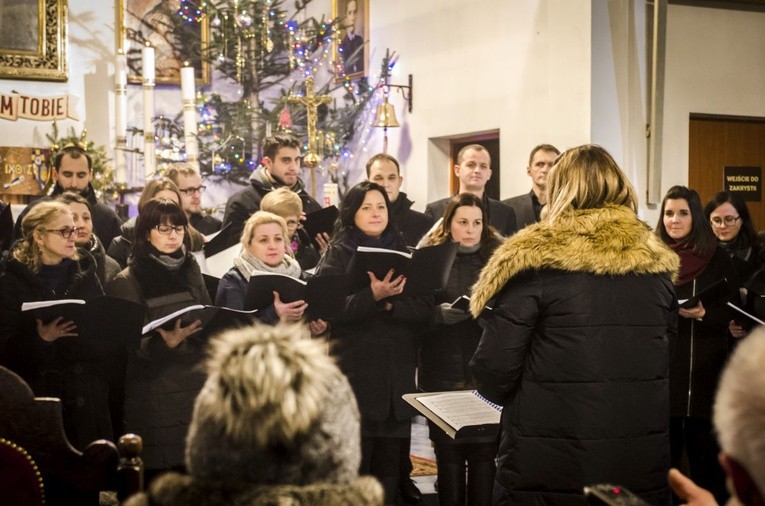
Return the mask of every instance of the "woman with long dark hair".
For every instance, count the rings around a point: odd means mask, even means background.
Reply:
[[[722,505],[728,496],[725,484],[725,475],[717,460],[719,449],[715,441],[711,421],[711,410],[717,382],[729,352],[729,343],[727,327],[732,315],[724,300],[706,308],[702,302],[691,308],[680,308],[676,337],[671,341],[670,382],[670,438],[673,467],[680,467],[682,454],[687,453],[690,476],[697,484],[711,491]],[[662,202],[660,219],[656,227],[656,234],[680,256],[680,271],[675,283],[678,300],[690,299],[718,281],[727,279],[729,290],[727,301],[735,302],[739,297],[736,271],[728,253],[720,246],[705,215],[697,192],[684,186],[675,186],[669,189]]]
[[[477,386],[467,366],[480,341],[482,329],[469,312],[452,308],[451,303],[461,296],[468,295],[481,270],[502,240],[489,224],[484,211],[482,200],[469,193],[463,193],[453,197],[447,207],[440,225],[422,241],[421,246],[437,245],[449,241],[460,243],[445,289],[437,293],[435,298],[434,327],[424,334],[421,341],[418,371],[418,385],[421,390],[430,392],[472,389]],[[436,455],[438,472],[438,494],[440,505],[489,505],[491,501],[495,470],[494,461],[498,447],[497,441],[461,443],[451,438],[431,421],[429,428]]]
[[[199,320],[188,323],[179,318],[171,330],[159,329],[141,337],[139,347],[128,350],[125,386],[125,428],[142,436],[144,443],[142,456],[149,478],[166,469],[182,469],[184,462],[184,441],[191,417],[194,399],[206,378],[197,365],[203,358],[204,343],[192,336],[202,328]],[[129,266],[119,274],[108,287],[109,294],[147,306],[146,323],[194,304],[211,304],[198,264],[188,250],[187,218],[180,205],[168,200],[150,200],[144,206],[136,221],[133,247]]]
[[[333,321],[330,336],[331,351],[338,357],[341,369],[348,377],[358,402],[362,420],[362,459],[360,473],[375,475],[383,484],[387,503],[394,503],[401,475],[401,452],[411,435],[411,419],[415,413],[400,396],[415,391],[415,372],[417,357],[417,325],[426,322],[433,310],[432,298],[401,296],[407,279],[390,271],[381,280],[369,273],[370,284],[347,297],[341,314]],[[360,245],[400,251],[407,251],[388,215],[389,203],[385,190],[375,183],[362,182],[350,189],[341,204],[332,240],[317,268],[317,275],[344,273],[354,253]]]
[[[704,215],[709,222],[720,246],[730,255],[737,272],[739,281],[744,284],[759,267],[761,263],[761,243],[745,201],[737,195],[727,191],[723,191],[716,194],[704,207]]]

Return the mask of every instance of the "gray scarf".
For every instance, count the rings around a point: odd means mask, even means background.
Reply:
[[[185,245],[182,245],[180,250],[181,254],[178,258],[168,255],[164,254],[156,255],[154,253],[150,253],[148,256],[154,261],[171,271],[175,271],[179,270],[184,263],[186,259],[186,249]]]
[[[280,264],[274,267],[268,265],[249,252],[246,248],[243,248],[239,256],[234,259],[233,264],[248,282],[253,273],[257,271],[262,272],[283,274],[295,278],[299,278],[301,274],[301,268],[297,260],[286,254]]]

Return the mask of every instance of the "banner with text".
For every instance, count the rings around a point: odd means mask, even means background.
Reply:
[[[761,201],[762,188],[761,171],[761,167],[747,166],[726,166],[724,169],[724,190],[737,194],[746,201],[757,202]]]
[[[79,117],[76,111],[78,98],[72,95],[60,95],[45,97],[20,94],[15,92],[9,94],[0,94],[0,119],[15,121],[19,119],[25,119],[39,121],[47,121],[62,120],[68,118],[78,121]]]

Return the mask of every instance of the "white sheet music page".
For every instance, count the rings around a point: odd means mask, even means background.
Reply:
[[[483,400],[475,395],[473,391],[459,391],[434,395],[417,397],[416,399],[456,430],[466,426],[476,425],[499,424],[501,413],[497,408],[493,407]]]

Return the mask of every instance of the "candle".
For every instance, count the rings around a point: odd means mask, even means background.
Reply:
[[[270,137],[272,134],[272,126],[269,120],[267,123],[266,121],[265,135],[266,137]]]
[[[126,144],[127,118],[127,96],[126,92],[127,80],[127,67],[126,56],[120,48],[117,54],[115,62],[115,138],[116,142],[115,163],[115,183],[126,183],[126,156],[125,152]]]
[[[186,62],[184,67],[180,69],[181,79],[182,98],[184,102],[189,100],[194,102],[195,96],[195,69]]]
[[[153,117],[154,117],[154,89],[155,71],[154,48],[147,43],[142,50],[143,99],[144,141],[144,169],[146,180],[154,175],[156,163]]]
[[[181,72],[182,106],[183,110],[184,128],[184,136],[187,156],[187,160],[198,167],[198,141],[196,136],[197,130],[197,121],[195,103],[195,69],[186,63]]]
[[[153,82],[155,79],[155,57],[154,48],[147,43],[142,50],[142,75],[144,82],[148,81]]]

